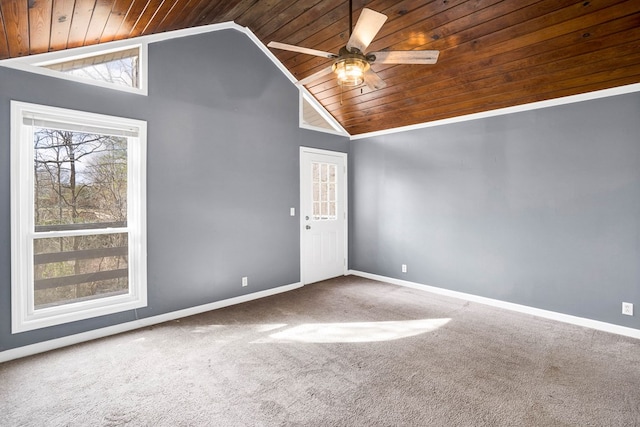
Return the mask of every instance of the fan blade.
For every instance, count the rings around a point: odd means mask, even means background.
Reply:
[[[333,72],[332,66],[329,66],[303,79],[302,79],[295,83],[296,85],[300,86],[304,86],[318,79],[323,76],[324,76]]]
[[[327,52],[322,51],[283,43],[271,41],[267,46],[273,48],[295,52],[306,54],[333,59],[338,57],[338,55]]]
[[[354,48],[358,49],[361,53],[364,53],[366,49],[379,31],[384,23],[387,19],[387,16],[383,14],[364,7],[361,13],[350,38],[346,46],[350,51]]]
[[[368,55],[376,55],[375,64],[434,64],[438,61],[439,51],[435,50],[428,50],[426,51],[386,51],[372,52]]]
[[[381,89],[387,86],[385,82],[381,79],[379,75],[370,69],[364,74],[364,82],[370,89],[374,90]]]

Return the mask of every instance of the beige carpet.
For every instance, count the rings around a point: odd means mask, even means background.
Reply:
[[[0,426],[503,426],[640,426],[640,341],[351,276],[311,285],[288,293],[11,362],[0,364]]]

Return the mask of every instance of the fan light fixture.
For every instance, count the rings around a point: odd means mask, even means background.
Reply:
[[[369,70],[370,65],[366,60],[355,57],[348,57],[346,58],[342,58],[338,60],[333,64],[332,69],[336,75],[338,82],[341,86],[354,87],[358,86],[364,83],[364,78],[365,72]]]
[[[349,0],[349,37],[346,46],[342,47],[337,54],[309,48],[272,41],[267,45],[272,48],[321,57],[333,60],[332,64],[296,82],[297,86],[304,86],[321,78],[331,74],[335,75],[340,87],[354,88],[364,84],[371,90],[383,89],[386,85],[382,79],[371,67],[371,63],[382,64],[435,64],[439,54],[438,50],[413,51],[390,51],[386,50],[371,52],[367,52],[367,49],[387,19],[386,15],[367,8],[363,8],[355,26],[352,25],[353,1]]]

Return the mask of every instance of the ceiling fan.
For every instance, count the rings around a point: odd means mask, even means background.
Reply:
[[[296,85],[305,85],[334,72],[341,87],[356,87],[364,84],[373,90],[384,88],[386,84],[377,73],[371,69],[371,64],[432,64],[436,64],[440,52],[436,50],[414,51],[381,51],[366,53],[366,50],[387,19],[386,15],[364,7],[353,29],[352,25],[352,0],[349,0],[349,27],[350,37],[345,47],[341,47],[338,54],[272,41],[267,45],[272,48],[307,54],[335,60],[331,65],[297,82]]]

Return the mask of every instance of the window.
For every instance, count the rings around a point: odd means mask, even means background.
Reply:
[[[329,133],[348,136],[348,134],[339,124],[319,103],[316,99],[304,92],[307,90],[303,88],[300,90],[299,105],[299,126],[302,128]]]
[[[309,126],[311,128],[320,128],[324,130],[328,130],[335,131],[334,126],[322,116],[310,102],[303,96],[301,108],[302,108],[302,124]]]
[[[84,79],[88,79],[133,88],[139,88],[139,75],[140,51],[139,47],[92,55],[78,58],[46,63],[39,65],[51,70],[58,71],[73,76]]]
[[[73,49],[50,52],[7,59],[0,61],[0,66],[18,69],[24,71],[95,86],[143,95],[147,95],[148,90],[147,77],[147,62],[148,43],[131,44],[131,41],[117,41],[106,44],[79,47]]]
[[[145,162],[146,122],[23,103],[13,101],[12,107],[12,329],[15,333],[146,306]]]

